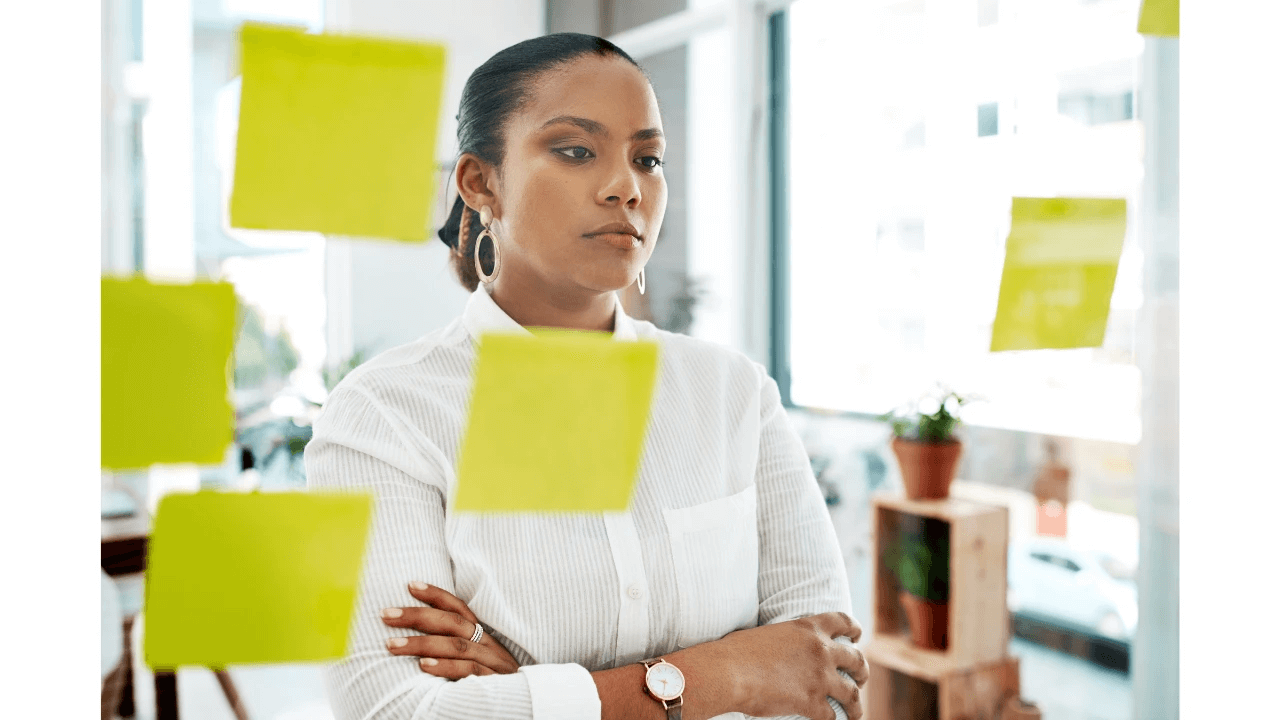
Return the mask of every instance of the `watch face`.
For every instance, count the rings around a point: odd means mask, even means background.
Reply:
[[[646,684],[651,694],[662,700],[673,700],[681,696],[686,682],[680,670],[670,663],[662,662],[649,667],[646,677]]]

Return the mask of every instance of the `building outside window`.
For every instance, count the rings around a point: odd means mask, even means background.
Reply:
[[[978,105],[977,110],[977,137],[983,137],[993,136],[999,134],[999,107],[998,103],[992,102]]]

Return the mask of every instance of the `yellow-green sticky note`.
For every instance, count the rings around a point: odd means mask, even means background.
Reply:
[[[154,283],[141,278],[103,278],[101,282],[101,464],[107,470],[141,469],[157,463],[221,464],[234,438],[235,417],[229,391],[235,330],[236,300],[231,284],[218,282],[182,284]]]
[[[1103,343],[1113,289],[1126,228],[1126,201],[1122,199],[1064,198],[1013,198],[1012,216],[990,351],[1099,347]]]
[[[463,511],[622,511],[628,507],[639,466],[657,373],[658,345],[650,341],[616,341],[600,333],[539,331],[533,335],[485,334],[480,341],[467,428],[461,446],[454,508]]]
[[[188,666],[224,667],[233,664],[293,663],[330,660],[344,656],[372,509],[371,496],[328,493],[230,493],[203,491],[161,497],[149,546],[145,598],[144,656],[149,667],[167,669]]]
[[[428,236],[434,191],[436,137],[445,69],[445,49],[443,45],[345,36],[308,34],[292,28],[246,23],[241,29],[242,84],[233,189],[230,202],[231,225],[237,228],[304,231],[423,242]]]
[[[1180,0],[1143,0],[1140,12],[1138,30],[1139,34],[1173,37],[1179,37],[1180,21]]]

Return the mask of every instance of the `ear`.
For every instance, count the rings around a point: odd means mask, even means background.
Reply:
[[[500,209],[495,191],[496,185],[496,168],[471,153],[464,153],[459,159],[454,171],[456,183],[464,203],[471,209],[477,211],[485,205],[489,206],[495,217],[500,216]]]

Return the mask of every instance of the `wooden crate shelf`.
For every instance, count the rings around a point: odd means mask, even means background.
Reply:
[[[933,679],[917,676],[872,658],[872,651],[866,651],[872,675],[865,689],[866,720],[979,720],[999,717],[999,712],[1008,698],[1020,696],[1019,660],[1015,657],[1007,657],[999,661],[960,669],[944,664],[938,666],[939,674]]]
[[[944,675],[962,667],[944,652],[916,647],[906,635],[875,635],[861,646],[868,660],[900,672],[932,682],[936,682]]]
[[[873,497],[873,603],[871,643],[881,649],[881,658],[888,666],[897,663],[900,672],[937,682],[942,673],[1006,660],[1009,634],[1009,620],[1006,605],[1009,522],[1007,508],[953,498],[917,502],[900,496],[880,495]],[[907,515],[938,519],[947,524],[950,540],[949,637],[946,651],[934,652],[912,647],[905,637],[907,630],[898,595],[900,587],[894,573],[883,563],[883,549],[896,538]]]

